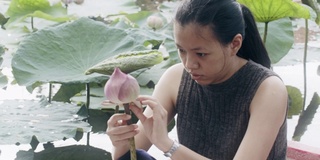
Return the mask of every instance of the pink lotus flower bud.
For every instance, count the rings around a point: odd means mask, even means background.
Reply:
[[[155,16],[149,16],[147,20],[147,25],[153,29],[156,30],[156,29],[160,29],[163,25],[163,21],[161,17]]]
[[[115,68],[113,73],[110,78],[106,83],[104,90],[105,95],[107,99],[111,101],[112,103],[121,104],[127,103],[134,102],[140,93],[140,87],[136,79],[130,75],[128,74],[123,73],[119,68]]]

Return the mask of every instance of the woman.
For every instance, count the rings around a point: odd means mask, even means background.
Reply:
[[[153,144],[173,160],[199,160],[203,159],[224,160],[234,159],[239,160],[286,159],[286,124],[287,94],[285,86],[281,80],[270,68],[270,61],[266,50],[261,40],[253,17],[249,9],[232,0],[185,0],[178,9],[174,23],[174,35],[180,58],[182,62],[171,67],[163,74],[156,86],[152,96],[141,96],[137,99],[143,104],[148,106],[144,113],[138,108],[134,106],[129,107],[139,119],[139,124],[128,125],[122,125],[119,121],[129,120],[130,116],[117,114],[111,117],[108,123],[107,132],[114,146],[113,158],[118,159],[129,151],[128,138],[135,136],[137,149],[148,150]],[[179,142],[169,139],[167,131],[167,124],[177,115],[177,130]]]

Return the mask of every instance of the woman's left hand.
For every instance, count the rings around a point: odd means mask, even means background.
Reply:
[[[158,100],[150,96],[139,96],[136,101],[140,101],[142,105],[146,105],[150,106],[146,109],[145,114],[144,114],[141,109],[133,105],[130,106],[130,108],[140,121],[144,129],[144,132],[146,136],[150,141],[152,143],[158,148],[163,151],[168,151],[173,142],[168,136],[167,126],[168,120],[168,114],[166,110],[158,101]]]

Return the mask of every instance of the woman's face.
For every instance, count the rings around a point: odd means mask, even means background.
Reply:
[[[228,67],[230,56],[230,51],[228,46],[224,46],[217,41],[214,37],[209,26],[205,27],[201,27],[191,23],[184,26],[179,25],[179,23],[175,23],[174,28],[175,40],[179,55],[182,62],[185,68],[190,74],[195,81],[201,85],[205,85],[217,83],[224,81],[226,76],[228,75]]]

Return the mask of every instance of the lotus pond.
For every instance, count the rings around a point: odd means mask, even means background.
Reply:
[[[108,108],[100,106],[104,99],[103,86],[110,76],[109,71],[104,74],[99,73],[85,74],[88,69],[106,59],[122,53],[129,53],[133,51],[158,50],[163,53],[164,59],[161,63],[150,67],[142,67],[130,73],[137,79],[141,88],[141,94],[151,94],[154,86],[165,69],[179,61],[172,35],[171,19],[178,1],[165,1],[125,0],[86,0],[80,5],[73,3],[66,5],[59,1],[35,0],[31,1],[5,0],[0,0],[0,20],[2,28],[0,34],[0,160],[23,159],[23,160],[56,158],[61,159],[110,159],[111,144],[105,132],[107,119],[115,112],[115,105]],[[288,139],[297,141],[311,146],[320,147],[320,116],[319,112],[320,74],[320,29],[316,19],[308,17],[309,12],[316,15],[309,7],[306,11],[300,3],[292,2],[291,7],[301,8],[301,15],[285,15],[278,19],[268,21],[268,35],[264,34],[266,23],[257,21],[262,37],[266,37],[266,45],[273,63],[273,70],[279,74],[288,88],[290,100],[290,108],[288,112]],[[160,17],[162,21],[160,26],[151,28],[147,18],[151,16]],[[158,159],[163,159],[162,153],[152,146],[150,153]],[[304,41],[306,24],[305,18],[309,18],[308,23],[308,42]],[[172,138],[176,138],[176,131],[174,127],[169,134]],[[263,6],[268,8],[269,0],[265,0]],[[307,55],[305,48],[307,43]],[[247,1],[241,0],[242,4]]]

